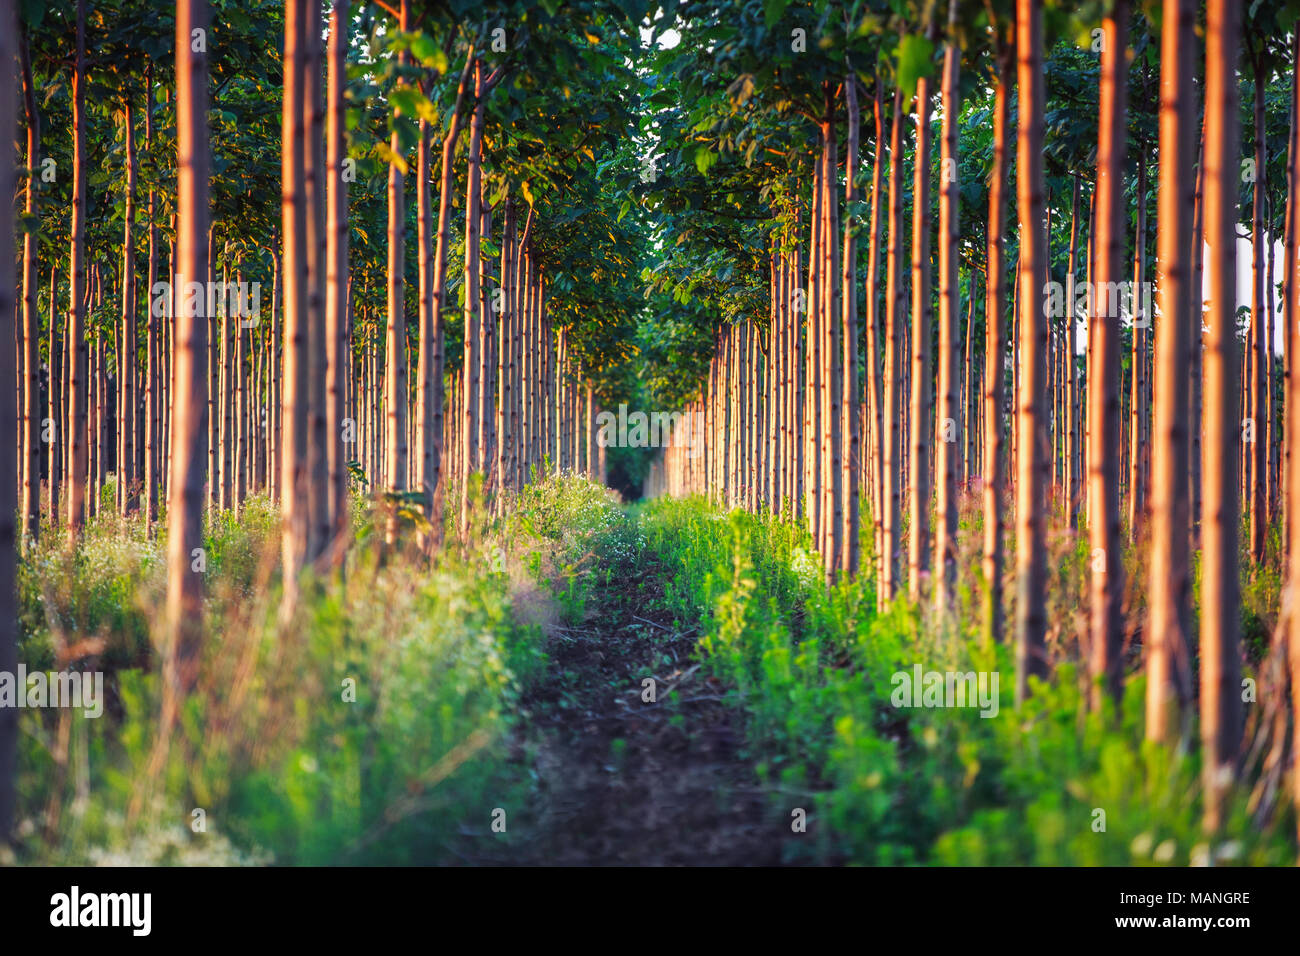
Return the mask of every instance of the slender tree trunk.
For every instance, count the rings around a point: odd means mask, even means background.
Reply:
[[[328,182],[327,189],[327,226],[325,323],[327,380],[327,400],[325,429],[328,454],[329,488],[326,517],[330,520],[327,532],[330,559],[334,564],[342,561],[341,547],[350,526],[348,499],[348,459],[344,421],[346,414],[346,379],[350,355],[347,317],[349,240],[345,129],[346,54],[349,42],[350,13],[348,0],[334,0],[331,16],[328,56],[328,124],[326,133]]]
[[[1044,308],[1047,271],[1047,240],[1043,214],[1043,153],[1044,95],[1042,5],[1036,0],[1017,0],[1018,101],[1017,188],[1021,248],[1019,276],[1020,330],[1016,504],[1017,564],[1016,645],[1017,671],[1017,703],[1029,694],[1028,677],[1046,675],[1046,582],[1045,519],[1051,462],[1048,454],[1044,399],[1048,326]],[[1122,43],[1114,47],[1123,56]]]
[[[1114,449],[1120,447],[1119,344],[1119,299],[1094,294],[1089,326],[1090,364],[1088,371],[1089,469],[1088,520],[1092,553],[1090,588],[1090,672],[1093,680],[1091,704],[1099,710],[1104,691],[1118,698],[1122,681],[1122,636],[1120,614],[1123,591],[1117,465]],[[1101,75],[1101,105],[1097,167],[1094,289],[1109,290],[1122,280],[1124,241],[1123,167],[1125,151],[1128,0],[1119,0],[1109,18],[1105,19]]]
[[[842,285],[840,295],[843,309],[841,390],[839,398],[841,413],[840,473],[839,477],[842,520],[838,526],[841,543],[838,561],[840,573],[856,578],[859,561],[860,491],[857,462],[861,453],[858,359],[857,262],[853,209],[858,195],[856,179],[858,174],[860,118],[856,75],[850,70],[845,81],[847,120],[845,229],[842,264]],[[769,349],[774,348],[774,342],[769,342]]]
[[[68,541],[75,546],[80,538],[86,515],[87,459],[87,340],[85,291],[86,279],[85,243],[86,219],[86,134],[85,88],[87,84],[85,44],[86,0],[77,0],[77,49],[72,91],[73,107],[74,177],[71,240],[69,340],[70,346],[69,388],[70,462],[69,474]]]
[[[124,105],[125,149],[126,172],[122,288],[122,346],[118,358],[119,377],[118,390],[117,494],[119,513],[126,515],[131,507],[129,490],[134,478],[130,465],[134,460],[134,442],[136,354],[135,207],[136,175],[134,114],[129,97]]]
[[[7,95],[0,98],[0,174],[0,292],[0,327],[11,334],[2,336],[5,343],[13,339],[16,302],[14,231],[14,207],[10,200],[15,195],[16,179],[12,144],[16,135],[15,97]],[[0,476],[0,564],[0,674],[17,674],[17,559],[14,512],[10,504],[16,499],[15,470],[3,467]],[[0,847],[9,845],[16,813],[18,711],[13,706],[0,707]],[[12,83],[18,33],[17,5],[11,0],[0,0],[0,61]],[[13,449],[16,439],[13,432],[17,419],[16,394],[6,385],[0,398],[0,439]],[[0,348],[0,382],[9,383],[16,377],[16,353],[10,348]],[[25,283],[31,282],[32,265],[25,260]],[[29,133],[29,149],[35,140]]]
[[[1207,451],[1203,483],[1200,683],[1205,805],[1204,828],[1213,835],[1222,824],[1226,794],[1234,774],[1241,729],[1239,654],[1238,506],[1236,468],[1241,441],[1237,403],[1238,363],[1235,321],[1237,195],[1239,172],[1236,68],[1239,45],[1241,6],[1233,0],[1209,0],[1207,18],[1204,212],[1211,302],[1204,350],[1204,440]]]
[[[1292,360],[1292,345],[1298,341],[1295,323],[1300,316],[1300,261],[1296,254],[1296,244],[1300,234],[1300,19],[1293,27],[1292,100],[1289,148],[1285,287],[1288,298],[1286,305],[1288,318],[1285,344],[1288,374],[1285,400],[1287,445],[1287,522],[1285,532],[1288,546],[1287,585],[1284,591],[1282,614],[1287,623],[1287,642],[1289,655],[1292,714],[1300,714],[1300,615],[1297,611],[1297,602],[1300,598],[1300,523],[1290,511],[1300,500],[1300,456],[1295,449],[1295,429],[1300,428],[1300,372]],[[1292,773],[1298,837],[1300,837],[1300,774]]]
[[[1158,283],[1162,320],[1156,330],[1154,429],[1152,456],[1152,495],[1150,587],[1148,597],[1146,735],[1149,740],[1166,741],[1191,700],[1191,596],[1187,456],[1187,344],[1191,314],[1190,247],[1185,239],[1191,227],[1195,180],[1189,173],[1193,158],[1192,65],[1195,52],[1196,5],[1195,0],[1164,0],[1161,51],[1158,241]]]
[[[169,484],[168,527],[167,653],[165,659],[164,724],[168,726],[179,717],[180,700],[197,684],[203,621],[203,481],[206,464],[206,311],[208,295],[185,296],[177,315],[174,367],[176,373],[170,466],[173,471]],[[176,12],[176,49],[178,161],[177,275],[181,284],[205,282],[207,274],[208,192],[209,158],[207,127],[207,52],[194,49],[193,31],[207,31],[207,6],[204,0],[178,0]]]
[[[307,140],[304,155],[306,198],[306,237],[307,301],[305,343],[307,350],[307,489],[307,560],[318,563],[333,534],[334,520],[331,512],[330,449],[337,445],[340,436],[328,434],[327,386],[329,342],[326,313],[329,231],[326,217],[329,174],[326,163],[326,120],[324,26],[321,0],[311,0],[308,6],[304,115]],[[403,365],[402,384],[403,426],[406,406],[405,369]],[[404,18],[401,29],[409,31],[410,25]],[[403,318],[401,341],[405,341],[405,322]],[[404,215],[399,235],[404,238]],[[407,443],[403,440],[403,464]]]
[[[22,453],[23,467],[21,546],[25,552],[36,544],[40,521],[40,437],[41,433],[39,344],[40,324],[38,309],[38,234],[26,231],[23,242],[22,276],[23,286],[22,313],[23,368],[22,389]],[[25,215],[34,221],[38,216],[38,202],[36,194],[37,170],[40,164],[40,117],[38,112],[27,36],[18,36],[27,131],[27,171]],[[50,344],[51,370],[55,353],[53,327],[51,323]],[[0,814],[0,841],[7,833],[3,818]],[[11,17],[13,9],[0,9],[0,16]],[[0,64],[9,62],[0,55]],[[50,385],[53,394],[54,381],[51,376]],[[4,767],[0,764],[0,776],[4,775]],[[9,587],[1,578],[0,586]]]
[[[1004,248],[1007,207],[1005,191],[1009,164],[1007,153],[1010,90],[1014,49],[1006,45],[998,54],[997,79],[994,92],[993,163],[990,175],[987,246],[985,381],[984,386],[985,443],[983,464],[984,534],[984,572],[987,600],[984,617],[985,642],[1001,640],[1004,618],[1002,595],[1003,550],[1002,541],[1004,527],[1003,500],[1005,457],[1003,450],[1003,409],[1005,401],[1005,294],[1006,274]]]
[[[1149,445],[1145,433],[1145,398],[1147,391],[1145,369],[1146,339],[1152,318],[1142,311],[1142,291],[1145,274],[1146,220],[1146,162],[1141,158],[1138,163],[1138,176],[1136,196],[1136,219],[1132,297],[1131,341],[1129,377],[1128,507],[1129,541],[1135,543],[1141,538],[1145,506],[1145,457]],[[1140,137],[1136,146],[1140,157],[1143,153],[1143,144]]]
[[[960,304],[958,246],[960,227],[958,169],[959,77],[960,50],[953,35],[945,47],[941,94],[943,115],[939,197],[939,278],[938,427],[936,431],[936,533],[935,538],[936,606],[945,613],[953,607],[956,576],[958,509],[958,474],[964,430],[958,387],[961,362],[961,340],[958,328]],[[949,31],[955,28],[956,2],[949,2]]]
[[[386,409],[385,488],[394,493],[405,491],[406,484],[407,456],[405,412],[407,396],[405,358],[406,329],[405,314],[405,199],[403,173],[396,163],[390,163],[388,178],[388,257],[385,400]],[[395,544],[397,536],[397,517],[394,509],[387,525],[385,539],[389,546]],[[399,133],[393,131],[389,148],[395,156],[401,152]],[[401,20],[404,30],[409,19],[408,4],[403,0]]]
[[[934,433],[930,426],[933,361],[931,339],[931,294],[930,131],[929,127],[930,95],[928,78],[922,77],[917,82],[915,109],[917,126],[914,161],[912,244],[912,350],[910,438],[909,593],[913,601],[920,600],[922,576],[928,576],[931,568],[929,518],[931,479],[930,448]]]
[[[476,56],[474,63],[475,108],[471,125],[466,199],[465,252],[465,293],[463,374],[466,393],[461,450],[464,470],[461,492],[459,529],[462,539],[466,539],[469,532],[470,502],[468,477],[474,470],[480,455],[478,444],[478,416],[481,412],[477,402],[479,390],[479,362],[478,351],[481,347],[480,257],[481,203],[481,148],[485,115],[483,65]]]
[[[884,371],[884,420],[889,433],[884,461],[883,501],[884,527],[884,553],[882,559],[882,605],[892,602],[899,588],[901,540],[901,485],[904,473],[902,468],[901,387],[903,346],[902,307],[905,290],[903,286],[902,167],[903,158],[901,145],[903,108],[901,91],[896,91],[891,129],[890,150],[889,208],[887,234],[886,331]]]
[[[1254,154],[1256,173],[1253,191],[1251,237],[1252,257],[1251,336],[1250,343],[1252,355],[1247,383],[1251,432],[1247,454],[1249,461],[1248,503],[1250,536],[1249,541],[1250,555],[1257,566],[1264,561],[1267,533],[1267,507],[1268,429],[1265,416],[1268,404],[1267,352],[1272,342],[1266,341],[1267,323],[1265,313],[1265,204],[1267,159],[1265,135],[1265,92],[1267,80],[1260,55],[1255,62],[1254,135]]]
[[[307,281],[305,163],[306,36],[309,20],[306,0],[286,0],[282,129],[282,236],[284,245],[281,270],[283,294],[282,440],[277,443],[280,456],[279,492],[282,505],[282,559],[285,587],[283,609],[287,615],[294,607],[298,593],[298,578],[307,555],[306,469],[308,372],[306,287]]]
[[[1079,445],[1077,353],[1077,328],[1078,318],[1075,307],[1078,240],[1078,221],[1080,190],[1080,178],[1075,173],[1073,180],[1066,289],[1066,318],[1062,348],[1064,368],[1065,462],[1065,503],[1068,526],[1075,531],[1078,527],[1081,458]]]
[[[157,496],[159,435],[158,430],[159,401],[158,386],[158,329],[161,319],[159,315],[163,290],[154,288],[157,281],[157,239],[155,192],[151,186],[147,198],[147,282],[149,301],[146,317],[146,376],[143,427],[144,434],[143,477],[142,490],[146,527],[152,529],[157,517]],[[151,64],[146,69],[145,142],[146,155],[152,154],[154,89]],[[175,278],[169,276],[166,289]]]
[[[878,595],[883,581],[883,559],[884,497],[882,485],[884,470],[883,405],[882,389],[881,346],[884,335],[880,327],[879,290],[879,253],[883,166],[886,153],[882,115],[883,83],[877,75],[873,111],[876,152],[872,177],[872,207],[866,283],[867,368],[869,460],[871,464],[873,537],[874,547],[873,557]]]

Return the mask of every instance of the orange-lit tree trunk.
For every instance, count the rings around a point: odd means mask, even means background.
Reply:
[[[1088,521],[1092,554],[1090,585],[1090,666],[1093,707],[1100,707],[1103,691],[1119,696],[1122,677],[1120,654],[1122,641],[1121,620],[1122,580],[1117,455],[1120,433],[1118,297],[1094,294],[1089,322],[1090,364],[1088,370],[1088,444],[1089,492]],[[1123,280],[1124,225],[1123,170],[1125,148],[1128,0],[1117,0],[1110,16],[1103,21],[1099,140],[1097,156],[1096,227],[1093,273],[1094,289],[1109,290]]]
[[[958,328],[960,304],[958,265],[959,214],[958,147],[960,48],[951,34],[945,48],[941,90],[943,117],[941,147],[939,201],[939,282],[938,419],[935,431],[936,469],[936,505],[935,562],[936,605],[942,612],[950,609],[954,598],[953,589],[956,579],[959,471],[965,430],[958,389],[961,363],[961,338]],[[949,34],[955,29],[956,2],[949,2]]]
[[[1043,155],[1044,93],[1042,7],[1040,0],[1017,0],[1018,109],[1017,183],[1020,241],[1019,293],[1020,315],[1016,513],[1017,604],[1016,619],[1017,701],[1023,701],[1029,692],[1028,677],[1046,675],[1046,580],[1045,521],[1051,461],[1048,452],[1044,401],[1048,326],[1045,312],[1048,245],[1043,213]]]
[[[882,512],[884,516],[881,597],[883,604],[893,600],[899,589],[901,538],[902,433],[901,428],[902,325],[903,269],[902,184],[902,151],[901,146],[903,106],[901,91],[896,91],[891,129],[887,263],[883,415],[888,436],[885,446]]]
[[[283,362],[281,392],[281,439],[277,443],[280,459],[279,491],[282,504],[282,560],[285,585],[284,607],[289,610],[296,600],[299,575],[307,554],[307,513],[305,500],[307,370],[306,337],[306,198],[304,186],[305,144],[304,90],[306,63],[307,0],[288,0],[285,11],[285,31],[282,130],[282,256]]]
[[[40,520],[40,454],[41,412],[39,407],[40,387],[38,289],[38,235],[33,231],[24,233],[22,279],[23,285],[21,341],[24,349],[22,389],[22,427],[23,481],[21,504],[21,547],[25,550],[37,542]],[[26,116],[27,148],[26,216],[31,220],[37,219],[36,171],[40,163],[40,121],[31,67],[27,36],[19,37],[23,91]],[[51,324],[50,357],[55,355],[53,328]],[[0,821],[0,840],[6,833]],[[51,376],[51,395],[55,381]],[[1,57],[0,62],[9,62]]]
[[[347,317],[348,295],[348,191],[344,165],[346,157],[345,126],[346,56],[350,24],[348,0],[334,0],[331,16],[329,47],[327,153],[328,172],[325,328],[328,370],[326,424],[329,478],[328,516],[331,559],[341,560],[340,546],[349,528],[347,453],[344,431],[347,374],[351,359]]]
[[[983,498],[984,522],[983,567],[987,599],[983,620],[985,642],[1000,640],[1003,632],[1002,579],[1003,558],[1002,539],[1005,522],[1002,501],[1006,458],[1004,451],[1005,355],[1004,315],[1006,310],[1004,237],[1007,214],[1007,203],[1004,190],[1008,178],[1007,133],[1014,47],[1004,39],[1000,39],[997,52],[997,74],[994,92],[993,163],[991,170],[987,229],[986,332],[983,406],[984,414]]]
[[[1300,368],[1292,361],[1291,344],[1298,341],[1295,323],[1300,317],[1300,261],[1296,254],[1296,245],[1300,235],[1300,77],[1292,75],[1292,121],[1290,131],[1288,178],[1288,207],[1286,270],[1288,329],[1285,345],[1289,372],[1285,402],[1288,442],[1287,502],[1291,509],[1300,501],[1300,457],[1295,447],[1296,429],[1300,429]],[[1283,609],[1287,624],[1293,714],[1300,714],[1300,615],[1296,609],[1300,593],[1300,523],[1292,513],[1285,530],[1288,554],[1286,600]],[[1296,21],[1293,33],[1293,71],[1300,70],[1300,20]],[[1300,773],[1292,773],[1298,836],[1300,836]]]
[[[1194,197],[1193,156],[1192,65],[1196,50],[1194,35],[1196,8],[1195,0],[1165,0],[1161,49],[1158,239],[1158,284],[1162,320],[1156,329],[1154,439],[1152,450],[1152,494],[1150,586],[1148,596],[1146,735],[1149,740],[1168,740],[1190,700],[1191,682],[1190,648],[1191,598],[1187,457],[1188,353],[1191,290],[1191,249],[1186,239],[1191,227]]]
[[[206,470],[207,294],[193,295],[190,290],[207,279],[207,260],[209,151],[207,131],[207,46],[197,39],[206,33],[208,12],[205,0],[178,0],[176,11],[176,52],[178,156],[177,281],[186,291],[178,300],[174,362],[176,389],[173,396],[168,512],[167,652],[165,657],[164,724],[178,717],[179,702],[195,685],[198,674],[203,621],[203,564],[196,563],[203,546],[204,475]]]
[[[1206,450],[1203,478],[1200,686],[1205,805],[1204,824],[1208,833],[1216,833],[1222,824],[1225,796],[1233,775],[1242,726],[1239,673],[1238,487],[1236,471],[1241,443],[1237,394],[1239,373],[1235,319],[1237,195],[1239,172],[1236,68],[1239,49],[1241,6],[1233,0],[1209,0],[1207,18],[1204,212],[1210,299],[1204,355],[1204,442]]]
[[[481,326],[480,274],[481,186],[481,154],[485,112],[482,61],[475,56],[474,67],[475,108],[471,123],[466,194],[464,347],[463,352],[463,386],[465,390],[461,442],[462,479],[461,484],[459,528],[462,539],[468,537],[470,514],[469,477],[473,472],[480,453],[478,446],[479,384],[479,357]]]
[[[1268,437],[1267,416],[1269,383],[1267,353],[1272,343],[1266,339],[1267,325],[1265,310],[1265,207],[1267,159],[1265,133],[1265,92],[1268,77],[1260,53],[1254,59],[1254,143],[1255,181],[1253,186],[1251,236],[1252,262],[1251,324],[1249,377],[1246,383],[1249,417],[1253,428],[1247,453],[1249,464],[1248,473],[1249,549],[1252,558],[1257,565],[1264,561],[1267,532],[1267,501]]]
[[[859,562],[860,490],[857,462],[861,454],[858,363],[857,262],[853,209],[857,198],[857,178],[859,153],[859,113],[856,75],[851,70],[845,80],[847,120],[845,229],[842,266],[843,274],[841,296],[843,307],[841,390],[841,427],[842,441],[840,482],[843,517],[840,533],[842,537],[839,565],[841,573],[856,578]],[[775,349],[774,338],[769,344],[769,349]]]
[[[873,111],[876,151],[872,177],[872,207],[866,281],[866,331],[868,427],[868,457],[872,487],[871,496],[875,570],[878,594],[883,579],[885,550],[883,533],[885,504],[883,491],[884,457],[881,350],[884,333],[882,329],[879,290],[879,259],[883,166],[886,153],[882,115],[883,83],[877,75]]]
[[[74,173],[71,239],[70,290],[68,336],[70,360],[68,370],[69,473],[67,533],[69,541],[75,545],[80,536],[86,515],[87,453],[87,360],[85,232],[86,228],[86,129],[85,88],[87,84],[85,42],[86,0],[77,0],[77,48],[72,90]]]
[[[136,174],[134,112],[128,95],[124,109],[125,162],[126,166],[122,286],[122,345],[118,353],[117,464],[117,502],[119,513],[125,515],[130,507],[129,490],[133,481],[136,359],[135,202]]]
[[[13,341],[16,304],[14,229],[14,208],[11,201],[16,189],[13,144],[16,131],[14,96],[0,96],[0,165],[0,211],[0,326],[5,344],[0,353],[0,441],[9,443],[0,447],[14,448],[16,438],[14,430],[17,417],[16,396],[11,384],[17,373],[15,352],[8,344]],[[11,506],[16,497],[15,472],[11,467],[0,469],[0,530],[0,674],[17,674],[17,561],[14,512]],[[18,712],[13,706],[0,707],[0,846],[9,846],[16,809]],[[14,42],[19,35],[15,0],[0,0],[0,63],[11,72],[16,53]]]
[[[407,463],[406,415],[407,393],[405,297],[405,204],[404,175],[396,161],[390,161],[388,176],[388,254],[385,400],[386,404],[385,421],[385,487],[396,494],[405,490]],[[397,519],[395,509],[387,522],[385,541],[391,547],[397,540]],[[394,160],[402,153],[400,137],[395,127],[390,138],[390,150]],[[410,27],[408,2],[402,0],[400,26],[404,32]]]
[[[915,98],[916,138],[914,161],[912,236],[911,391],[909,485],[909,595],[914,602],[920,598],[922,576],[928,575],[931,566],[929,520],[931,477],[930,447],[933,437],[931,422],[931,393],[933,360],[931,343],[930,156],[930,92],[928,79],[922,76],[917,83]]]
[[[328,264],[326,133],[324,25],[321,0],[309,0],[303,112],[307,139],[304,151],[304,180],[306,188],[306,220],[307,300],[305,342],[307,350],[307,494],[307,559],[316,563],[332,533],[333,522],[329,512],[330,491],[328,446],[334,436],[327,437],[327,365],[326,304]],[[235,323],[236,334],[242,337],[239,321]],[[238,374],[243,375],[242,362]]]

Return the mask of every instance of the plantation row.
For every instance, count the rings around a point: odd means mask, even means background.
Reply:
[[[1145,737],[1166,743],[1200,734],[1207,832],[1218,832],[1231,786],[1258,747],[1283,762],[1300,692],[1300,616],[1268,609],[1268,657],[1257,688],[1242,676],[1257,651],[1242,644],[1242,588],[1297,587],[1299,464],[1289,452],[1297,397],[1291,347],[1300,307],[1297,26],[1284,4],[1171,1],[1141,12],[1123,0],[1105,4],[1100,23],[1037,3],[965,4],[953,1],[906,14],[823,12],[807,46],[770,5],[723,29],[728,3],[694,5],[677,31],[711,36],[716,48],[684,43],[659,55],[679,77],[728,71],[735,81],[722,92],[694,82],[660,118],[702,177],[673,183],[679,241],[656,278],[684,300],[698,294],[729,319],[714,336],[703,392],[684,407],[705,417],[704,450],[671,449],[653,474],[651,487],[806,522],[828,586],[869,569],[881,610],[902,597],[959,621],[958,526],[964,493],[979,497],[983,541],[978,615],[984,640],[1013,642],[1018,705],[1069,661],[1086,667],[1091,712],[1122,704],[1131,647],[1139,648],[1146,678]],[[1053,535],[1086,540],[1091,565],[1079,608],[1049,608]],[[1238,268],[1250,269],[1250,302],[1237,302]],[[733,277],[750,269],[759,277],[738,294]],[[874,149],[860,144],[868,108]],[[1243,215],[1250,256],[1238,250]],[[1004,563],[1015,569],[1004,597]]]

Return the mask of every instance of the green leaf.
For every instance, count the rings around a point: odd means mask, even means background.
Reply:
[[[718,158],[717,154],[711,152],[707,146],[702,146],[696,152],[694,158],[695,164],[697,169],[701,175],[707,175],[708,171],[716,162]]]
[[[898,53],[898,81],[904,103],[908,103],[913,98],[918,80],[931,75],[934,67],[933,60],[934,44],[927,38],[917,35],[906,35],[901,41]]]
[[[789,0],[765,0],[764,5],[765,26],[770,30],[781,18],[789,4]]]

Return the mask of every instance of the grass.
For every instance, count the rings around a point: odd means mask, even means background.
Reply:
[[[510,735],[520,719],[516,702],[546,664],[544,623],[557,612],[549,588],[557,578],[563,600],[579,601],[594,555],[614,539],[606,532],[618,508],[604,492],[571,476],[530,487],[510,515],[465,549],[448,552],[432,566],[394,554],[381,561],[377,542],[353,548],[347,578],[309,581],[293,618],[281,620],[276,509],[266,499],[252,498],[237,519],[226,513],[206,528],[208,605],[202,678],[173,733],[161,734],[158,666],[165,567],[159,541],[149,538],[140,522],[107,517],[93,521],[76,549],[49,532],[22,565],[20,658],[31,668],[58,667],[106,671],[109,706],[99,721],[65,709],[21,711],[18,863],[226,864],[419,863],[455,861],[458,843],[491,833],[492,811],[515,801],[530,785],[528,772],[510,759]],[[375,514],[357,506],[358,539],[372,543]]]
[[[974,614],[941,619],[901,601],[883,615],[875,613],[874,584],[869,577],[826,590],[819,586],[807,536],[790,524],[738,512],[722,514],[697,500],[652,502],[639,513],[649,551],[675,572],[665,602],[681,621],[702,623],[701,654],[708,667],[735,689],[735,704],[745,715],[751,753],[772,790],[774,807],[787,816],[798,806],[808,811],[808,836],[802,856],[820,861],[889,864],[1182,865],[1205,862],[1287,866],[1295,861],[1294,821],[1288,800],[1259,795],[1269,787],[1265,774],[1248,769],[1238,781],[1220,840],[1207,841],[1201,831],[1200,767],[1194,748],[1165,748],[1142,741],[1144,678],[1130,673],[1122,706],[1097,714],[1086,707],[1087,680],[1080,674],[1073,632],[1057,621],[1055,678],[1036,685],[1022,710],[1014,707],[1014,658],[1008,645],[981,643]],[[988,672],[1000,675],[999,715],[989,720],[972,708],[896,708],[891,701],[895,673],[910,673],[918,663],[926,671]],[[1054,546],[1053,603],[1081,592],[1082,555],[1062,537]],[[974,569],[962,572],[961,594],[979,594]]]
[[[1124,700],[1097,714],[1086,707],[1089,684],[1079,651],[1086,602],[1087,544],[1059,528],[1049,533],[1052,678],[1016,709],[1013,653],[1006,643],[981,640],[980,514],[969,501],[962,508],[956,614],[944,618],[904,600],[878,614],[872,574],[827,590],[808,534],[794,522],[714,509],[702,500],[657,500],[626,511],[603,489],[573,475],[532,483],[494,516],[479,506],[468,545],[451,547],[433,563],[382,548],[378,531],[396,506],[410,528],[410,503],[353,501],[354,544],[345,575],[308,580],[294,616],[280,615],[278,511],[259,496],[206,527],[207,636],[201,680],[173,732],[161,733],[158,671],[165,525],[152,537],[139,520],[100,516],[74,549],[48,529],[20,567],[20,657],[30,668],[104,671],[109,701],[98,721],[69,710],[21,710],[20,838],[9,859],[24,863],[244,864],[433,863],[510,859],[531,818],[501,832],[492,826],[502,808],[537,806],[537,740],[527,732],[540,713],[561,720],[629,691],[623,663],[653,661],[661,634],[690,635],[710,695],[724,696],[742,734],[736,780],[756,779],[778,833],[805,819],[806,831],[770,850],[794,862],[878,864],[1289,865],[1295,860],[1294,818],[1268,712],[1247,704],[1247,751],[1220,836],[1211,842],[1201,833],[1201,777],[1193,722],[1184,747],[1144,743],[1140,647],[1131,648]],[[898,674],[927,671],[997,674],[997,709],[893,706]],[[1275,571],[1243,572],[1244,671],[1269,699],[1264,663],[1280,589]],[[620,776],[657,753],[619,731],[602,743],[598,762]],[[548,651],[549,634],[576,629],[593,643],[565,651],[611,683],[598,687]],[[618,652],[607,625],[616,597],[655,619],[627,618]],[[667,725],[678,738],[706,732],[693,711],[674,711]],[[1130,613],[1141,606],[1140,547],[1128,551]],[[560,689],[539,685],[559,667]]]

